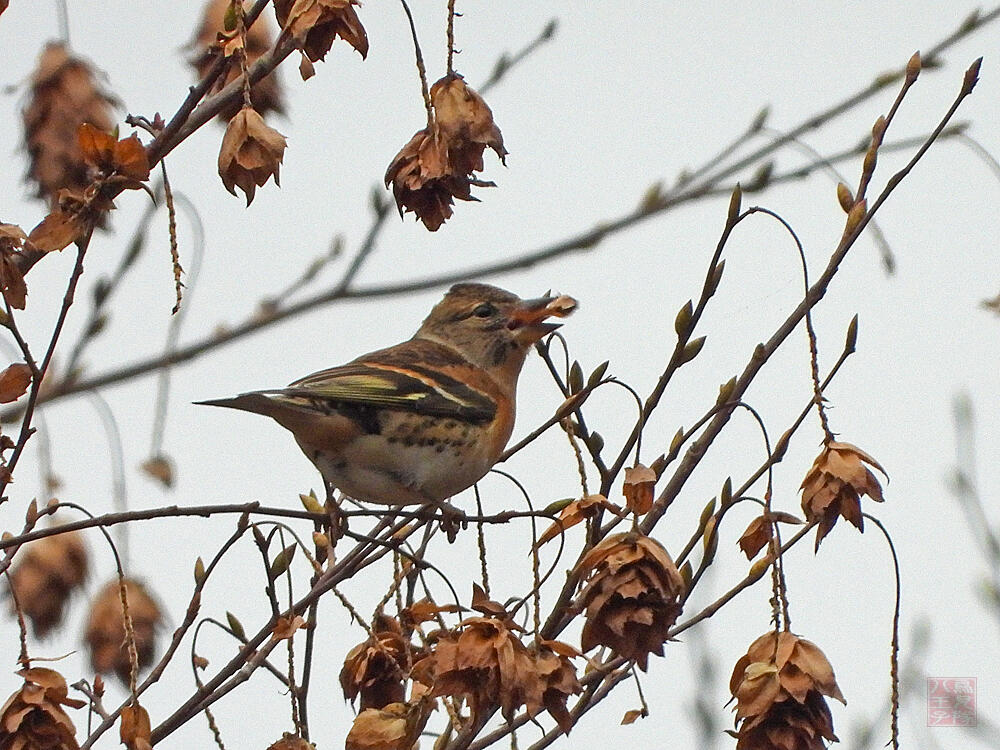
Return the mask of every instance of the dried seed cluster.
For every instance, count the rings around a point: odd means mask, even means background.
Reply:
[[[663,656],[663,645],[682,608],[680,600],[684,590],[683,579],[665,549],[654,539],[638,533],[629,533],[609,536],[586,555],[577,567],[586,583],[580,595],[581,605],[586,609],[586,619],[581,638],[583,652],[603,644],[624,657],[636,660],[641,669],[646,670],[649,653]]]
[[[115,579],[106,584],[93,600],[84,639],[90,648],[91,663],[95,672],[106,674],[113,672],[126,684],[129,679],[130,667],[119,581]],[[142,584],[127,578],[124,582],[140,670],[149,666],[154,659],[156,630],[162,619],[160,607]]]
[[[802,507],[808,521],[819,520],[816,542],[816,548],[837,522],[838,517],[842,517],[863,532],[863,520],[860,499],[861,495],[866,495],[879,502],[883,501],[882,488],[875,476],[864,464],[869,464],[885,474],[884,470],[876,460],[856,446],[846,443],[829,441],[814,462],[802,483]]]
[[[315,745],[296,735],[286,732],[281,739],[269,746],[267,750],[315,750]]]
[[[43,637],[62,622],[65,607],[71,595],[86,579],[88,572],[88,554],[82,536],[77,532],[69,532],[46,537],[30,543],[18,554],[16,563],[11,572],[11,586],[17,603],[31,623],[36,636]]]
[[[0,711],[0,747],[4,750],[78,750],[79,746],[75,738],[75,727],[63,707],[79,708],[85,705],[84,701],[68,698],[67,682],[60,673],[50,669],[34,667],[21,670],[16,673],[24,679],[24,685],[10,696]]]
[[[392,161],[385,175],[385,186],[391,186],[401,216],[408,211],[413,211],[429,230],[435,231],[451,216],[454,199],[469,201],[476,200],[471,194],[471,186],[494,186],[493,182],[484,182],[474,175],[484,169],[483,152],[488,145],[504,163],[507,154],[500,131],[494,122],[492,112],[481,96],[465,83],[459,74],[451,74],[437,81],[430,89],[432,112],[427,127],[417,132]]]
[[[51,42],[44,48],[32,77],[28,101],[23,113],[26,143],[29,156],[28,179],[35,184],[37,197],[45,199],[55,207],[59,191],[64,188],[82,192],[90,182],[90,167],[86,162],[77,138],[78,127],[86,122],[101,130],[110,131],[114,126],[113,109],[117,102],[99,86],[99,75],[89,63],[70,54],[65,45],[59,42]]]
[[[286,144],[284,136],[266,124],[260,114],[251,107],[243,107],[230,121],[227,127],[218,159],[218,171],[227,190],[234,195],[236,186],[245,193],[248,207],[254,197],[256,188],[261,187],[273,176],[276,185],[281,185],[279,172]]]
[[[430,688],[430,697],[447,696],[466,699],[475,717],[498,708],[508,721],[522,705],[532,718],[544,709],[555,719],[565,733],[569,731],[573,723],[566,707],[567,698],[581,690],[574,668],[567,657],[558,654],[546,647],[526,647],[504,621],[488,617],[465,619],[460,629],[449,631],[441,636],[428,654],[414,665],[412,677]]]
[[[338,36],[354,48],[364,59],[368,54],[368,41],[366,33],[355,10],[360,4],[359,0],[275,0],[273,4],[279,25],[287,32],[310,61],[315,62],[323,59]]]
[[[789,632],[769,632],[753,642],[745,655],[736,662],[730,683],[730,689],[737,702],[735,719],[738,730],[730,733],[737,737],[737,750],[824,750],[826,741],[836,741],[830,712],[825,697],[832,697],[846,704],[828,660],[816,645]]]
[[[345,750],[409,750],[417,746],[417,742],[433,708],[434,701],[427,699],[421,699],[416,701],[391,703],[380,709],[370,708],[359,713],[352,725],[345,742]]]
[[[369,639],[357,645],[348,653],[340,674],[340,681],[345,697],[353,703],[357,697],[361,696],[360,707],[362,711],[369,708],[382,708],[389,704],[404,701],[405,695],[404,678],[408,671],[410,657],[410,645],[404,638],[397,621],[391,618],[381,618],[381,628]]]

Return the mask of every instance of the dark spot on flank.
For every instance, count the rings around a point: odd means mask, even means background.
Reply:
[[[370,405],[353,403],[340,403],[336,409],[339,413],[355,422],[365,433],[377,435],[381,433],[381,423],[378,410],[376,407]]]

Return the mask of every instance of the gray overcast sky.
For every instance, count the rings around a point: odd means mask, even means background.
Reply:
[[[510,153],[506,170],[488,153],[485,177],[497,181],[435,234],[394,217],[358,281],[360,288],[478,265],[541,247],[631,210],[649,186],[704,163],[769,104],[771,127],[788,129],[947,36],[975,5],[926,1],[865,3],[460,3],[458,68],[475,87],[502,51],[517,49],[557,16],[557,37],[487,95]],[[977,677],[981,712],[997,723],[1000,664],[996,629],[976,595],[986,570],[946,481],[956,459],[951,402],[965,392],[975,408],[977,479],[995,526],[1000,459],[998,379],[1000,321],[978,305],[1000,291],[997,260],[1000,184],[968,147],[953,141],[935,145],[878,216],[899,268],[887,278],[870,237],[856,245],[815,316],[824,370],[837,358],[850,317],[860,315],[859,348],[828,393],[834,431],[876,456],[891,476],[884,507],[871,508],[892,531],[904,569],[903,643],[926,618],[934,638],[922,661],[929,675]],[[249,210],[225,192],[215,172],[221,128],[205,127],[167,159],[174,188],[198,204],[207,246],[182,340],[201,338],[219,324],[242,321],[264,297],[282,289],[339,234],[353,251],[369,225],[368,195],[394,154],[422,124],[422,108],[405,17],[395,2],[369,2],[359,11],[372,43],[367,62],[339,41],[309,83],[300,82],[292,60],[281,69],[290,111],[271,123],[289,138],[280,187],[264,186]],[[319,478],[285,433],[265,419],[193,406],[189,402],[275,385],[410,336],[441,290],[324,308],[176,369],[164,448],[177,462],[178,486],[165,493],[135,469],[148,453],[154,385],[150,378],[104,391],[122,429],[131,507],[247,501],[292,505]],[[724,222],[727,200],[720,197],[676,210],[618,234],[589,251],[492,280],[525,296],[554,288],[578,297],[582,307],[563,329],[574,354],[588,367],[611,358],[611,372],[645,393],[673,347],[673,314],[697,289]],[[837,528],[815,558],[805,542],[788,557],[794,630],[822,646],[835,668],[849,707],[832,707],[839,736],[850,741],[852,727],[879,712],[887,694],[892,585],[889,557],[877,532]],[[663,450],[680,424],[688,425],[800,298],[801,282],[794,245],[774,222],[761,217],[743,224],[728,245],[726,277],[702,327],[709,340],[700,358],[681,371],[645,440],[648,460]],[[173,113],[191,82],[181,48],[193,35],[200,3],[69,2],[72,47],[108,73],[109,86],[133,114]],[[947,51],[944,69],[925,72],[903,105],[889,140],[927,133],[947,110],[972,59],[985,55],[981,83],[956,116],[987,151],[1000,155],[1000,25],[994,24]],[[693,635],[654,661],[643,682],[653,715],[628,728],[616,724],[637,699],[629,686],[578,724],[574,737],[647,746],[691,747]],[[121,293],[106,334],[88,351],[87,370],[96,374],[161,350],[174,296],[162,216],[154,243]],[[232,525],[229,521],[159,522],[131,529],[131,571],[148,580],[169,611],[168,634],[183,615],[195,555],[209,556]],[[99,422],[88,400],[74,398],[46,410],[61,498],[108,512],[112,475]],[[742,477],[762,460],[760,434],[742,417],[718,444],[658,533],[670,551],[680,549],[704,504],[729,476]],[[837,242],[843,221],[831,179],[819,175],[745,199],[778,212],[795,227],[816,274]],[[768,626],[768,588],[761,582],[701,629],[722,674],[702,695],[729,728],[727,681],[732,664]],[[800,330],[767,368],[749,396],[777,438],[809,396],[807,341]],[[22,85],[57,26],[53,3],[13,0],[0,20],[3,84]],[[215,713],[234,747],[274,741],[287,726],[287,704],[276,683],[260,675],[260,684],[222,702]],[[344,652],[362,636],[330,605],[325,612],[329,636],[317,663],[325,686],[314,693],[314,738],[320,747],[339,747],[350,718],[333,678]],[[23,196],[19,90],[0,99],[0,149],[9,156],[0,176],[0,220],[31,228],[45,212]],[[509,465],[541,505],[579,492],[566,442],[555,435]],[[249,628],[261,611],[257,563],[247,545],[226,570],[232,585],[209,587],[202,614],[238,613]],[[28,277],[29,304],[22,323],[40,348],[73,259],[70,251],[42,262]],[[896,93],[890,89],[805,140],[821,152],[839,151],[862,140]],[[144,205],[141,193],[121,197],[112,234],[98,236],[87,258],[86,286],[112,268]],[[796,513],[799,483],[818,449],[821,431],[812,421],[775,473],[775,504]],[[496,599],[518,593],[529,571],[524,527],[496,532]],[[550,413],[560,399],[539,362],[532,361],[522,379],[519,436]],[[413,8],[432,80],[444,72],[444,2]],[[631,426],[634,410],[623,393],[594,399],[592,421],[613,446]],[[725,528],[711,590],[719,595],[748,568],[734,545],[751,511]],[[909,746],[974,747],[958,730],[925,732],[922,697],[903,713]],[[19,529],[23,505],[37,489],[33,453],[0,511],[0,528]],[[149,697],[154,724],[192,683],[180,662]],[[459,592],[468,592],[470,540],[440,552],[440,563],[456,566]],[[483,497],[497,509],[518,502],[507,484],[488,478]],[[210,741],[203,724],[196,720],[166,743],[170,748]],[[76,647],[70,638],[33,644],[34,655],[56,656]],[[910,156],[884,155],[875,188]],[[93,591],[112,569],[94,534],[97,570]],[[181,218],[182,262],[190,267],[191,221]],[[210,633],[202,651],[222,657],[229,644]],[[86,309],[83,296],[66,334],[74,341]],[[13,666],[17,644],[11,628],[0,648]],[[75,655],[58,666],[69,675],[84,673]],[[351,592],[364,612],[373,606],[361,585]],[[786,168],[806,158],[790,150],[778,159]],[[334,283],[343,260],[315,283]],[[840,167],[855,186],[858,162]],[[712,600],[701,590],[691,610]]]

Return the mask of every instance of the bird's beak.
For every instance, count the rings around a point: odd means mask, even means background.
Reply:
[[[549,296],[520,301],[511,314],[508,324],[508,328],[515,332],[515,338],[522,344],[526,346],[533,344],[545,336],[562,326],[558,323],[546,322],[549,317],[565,317],[575,310],[577,303],[572,297],[564,295],[557,297]]]

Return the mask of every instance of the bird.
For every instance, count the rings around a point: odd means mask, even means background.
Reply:
[[[300,448],[322,475],[330,502],[335,489],[355,500],[392,506],[441,504],[479,481],[499,459],[513,431],[517,381],[530,347],[561,326],[548,318],[570,315],[578,303],[567,295],[522,299],[512,293],[488,284],[466,282],[453,285],[409,340],[361,356],[348,363],[305,376],[280,389],[252,391],[230,398],[202,401],[197,404],[231,408],[268,416],[292,433]]]

